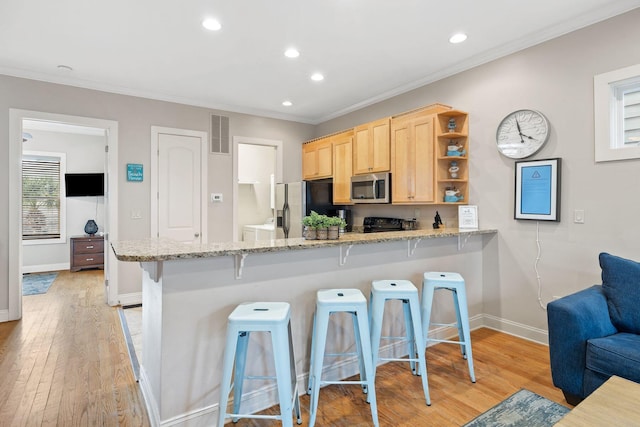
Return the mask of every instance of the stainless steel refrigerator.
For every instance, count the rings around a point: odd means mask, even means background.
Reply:
[[[275,190],[276,230],[276,238],[289,238],[302,237],[302,216],[309,215],[312,210],[320,214],[335,215],[337,207],[332,204],[333,198],[333,184],[331,179],[308,181],[281,184],[275,184]]]
[[[275,199],[276,221],[276,238],[280,239],[285,238],[298,238],[302,237],[302,218],[305,214],[306,210],[306,182],[292,182],[294,183],[275,184]]]

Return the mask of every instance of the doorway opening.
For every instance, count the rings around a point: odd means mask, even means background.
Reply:
[[[104,238],[104,284],[105,302],[111,305],[118,305],[117,270],[117,262],[112,251],[108,250],[110,240],[117,240],[117,147],[118,125],[116,121],[14,109],[10,109],[10,146],[9,150],[10,164],[9,225],[10,229],[9,242],[9,297],[7,318],[2,320],[16,320],[22,318],[22,279],[24,258],[22,210],[22,160],[24,149],[23,134],[56,130],[70,135],[74,133],[92,133],[103,141],[104,148],[100,148],[100,154],[95,162],[103,167],[94,166],[104,171],[105,189],[101,208],[99,200],[93,198],[87,206],[76,206],[77,210],[87,209],[95,213],[86,215],[94,216],[101,213],[102,231]],[[70,235],[78,231],[74,228],[67,229],[65,224],[60,238],[65,240],[64,245],[68,244]],[[80,228],[84,228],[84,220]],[[30,127],[30,132],[24,129]],[[66,199],[60,202],[66,204]]]
[[[266,236],[275,235],[275,183],[282,183],[282,159],[283,145],[282,141],[265,139],[233,136],[233,241],[249,240],[261,240],[260,235]]]

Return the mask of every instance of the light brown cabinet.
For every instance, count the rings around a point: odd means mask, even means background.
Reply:
[[[311,180],[329,178],[333,176],[333,152],[331,138],[325,137],[305,143],[302,148],[303,155],[302,170],[303,180]]]
[[[351,204],[351,176],[362,174],[391,171],[392,190],[391,195],[393,204],[469,204],[469,119],[467,113],[443,104],[434,104],[405,113],[357,126],[350,130],[314,140],[303,144],[303,180],[333,178],[334,204],[339,205]],[[455,198],[444,199],[447,191],[454,192]]]
[[[437,172],[436,197],[438,203],[455,204],[469,204],[468,182],[469,176],[469,146],[468,113],[457,110],[450,110],[445,112],[438,113],[436,117],[436,152]],[[452,191],[457,195],[447,199],[445,198],[446,191]]]
[[[390,118],[385,118],[354,127],[353,171],[354,175],[378,172],[385,172],[390,170]]]
[[[70,238],[70,269],[73,273],[83,269],[96,268],[104,269],[104,238],[100,236],[76,236]]]
[[[353,131],[346,131],[331,137],[333,145],[333,162],[334,166],[333,181],[333,204],[340,205],[352,204],[351,197],[351,187],[353,143]]]
[[[434,144],[435,137],[434,128],[435,115],[418,113],[407,115],[392,119],[391,126],[392,172],[392,204],[416,204],[433,203],[435,199]]]

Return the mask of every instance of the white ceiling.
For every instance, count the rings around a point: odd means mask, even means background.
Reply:
[[[213,108],[312,123],[318,123],[635,8],[640,7],[640,0],[464,0],[442,1],[416,0],[87,0],[1,0],[0,5],[0,74],[4,74]],[[216,17],[224,27],[218,33],[202,29],[201,21],[207,17]],[[468,33],[468,41],[458,45],[449,44],[448,38],[459,30]],[[302,53],[296,60],[284,57],[283,50],[294,45]],[[311,82],[308,76],[318,71],[326,75],[323,82]],[[281,106],[285,98],[294,102],[292,107]],[[69,65],[74,71],[59,70],[58,65]]]

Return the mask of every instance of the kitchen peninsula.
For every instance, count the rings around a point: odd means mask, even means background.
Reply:
[[[309,350],[316,291],[323,288],[347,287],[360,289],[368,297],[370,282],[375,279],[410,279],[420,288],[424,271],[457,271],[466,279],[471,324],[482,311],[482,292],[484,284],[497,281],[497,230],[462,231],[448,228],[437,230],[416,230],[381,233],[347,233],[338,240],[281,239],[249,242],[216,243],[197,245],[158,239],[114,242],[112,246],[118,260],[141,263],[142,271],[143,307],[143,347],[140,374],[140,382],[153,425],[216,425],[222,358],[228,316],[239,303],[250,301],[285,301],[290,303],[294,351],[299,390],[304,391],[309,368]],[[246,396],[242,403],[249,410],[259,410],[277,403],[275,385],[255,381],[245,384]],[[261,334],[253,334],[249,356],[258,367],[260,374],[272,370],[271,345]],[[326,350],[332,352],[349,351],[354,342],[349,328],[335,330]],[[385,318],[383,335],[399,335],[404,326],[401,307],[394,307]],[[346,360],[327,367],[324,374],[328,378],[345,378],[357,372],[357,361]],[[434,306],[434,315],[452,316],[452,308],[448,297],[440,309]],[[404,345],[391,345],[381,350],[403,355]]]

